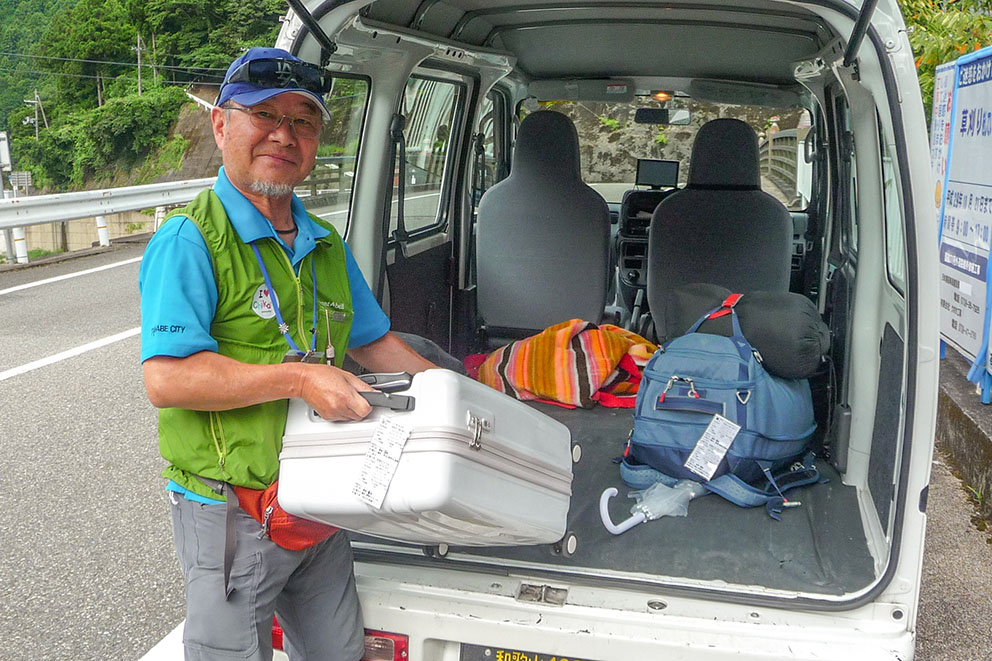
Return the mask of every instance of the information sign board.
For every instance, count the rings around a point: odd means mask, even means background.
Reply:
[[[32,185],[32,171],[15,171],[10,173],[9,179],[13,187],[25,190]]]
[[[988,365],[988,318],[992,303],[989,299],[989,257],[992,234],[992,48],[986,48],[958,59],[956,63],[949,142],[941,212],[940,249],[941,334],[943,339],[973,361],[972,380],[983,382],[983,401],[988,397],[988,372],[980,376],[975,371],[985,372]]]

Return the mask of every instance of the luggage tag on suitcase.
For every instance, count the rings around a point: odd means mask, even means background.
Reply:
[[[403,448],[411,433],[411,429],[389,418],[383,418],[376,427],[369,442],[359,476],[352,489],[352,494],[375,509],[380,509],[385,498],[390,483],[400,460]]]
[[[689,470],[698,475],[707,481],[711,480],[717,469],[740,430],[741,426],[716,413],[690,454],[684,465]]]

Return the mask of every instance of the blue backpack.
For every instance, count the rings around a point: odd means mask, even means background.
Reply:
[[[782,508],[790,506],[783,491],[820,480],[809,445],[815,426],[810,388],[807,379],[786,379],[770,375],[762,365],[760,356],[743,336],[734,308],[742,296],[736,293],[702,317],[685,334],[670,341],[660,348],[645,367],[635,406],[634,424],[621,464],[621,477],[628,486],[641,489],[660,481],[670,486],[685,478],[702,483],[706,489],[744,507],[764,505],[777,520]],[[709,480],[686,468],[686,462],[717,413],[741,427]],[[696,332],[704,320],[732,314],[732,337]]]

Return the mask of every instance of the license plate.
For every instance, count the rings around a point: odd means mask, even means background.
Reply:
[[[552,655],[523,651],[518,649],[505,647],[462,644],[460,654],[459,661],[590,661],[572,656]]]

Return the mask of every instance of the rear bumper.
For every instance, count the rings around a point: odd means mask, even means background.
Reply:
[[[456,572],[459,588],[449,584],[443,572],[416,570],[416,582],[406,582],[415,570],[361,563],[355,568],[366,627],[407,635],[410,643],[409,661],[459,661],[461,643],[490,646],[496,649],[511,649],[546,655],[559,661],[628,661],[635,659],[702,661],[787,659],[886,660],[911,661],[916,640],[906,616],[894,616],[908,611],[899,605],[877,603],[844,613],[815,613],[753,607],[600,588],[570,588],[565,606],[521,602],[514,598],[521,582],[520,578],[487,576]]]

